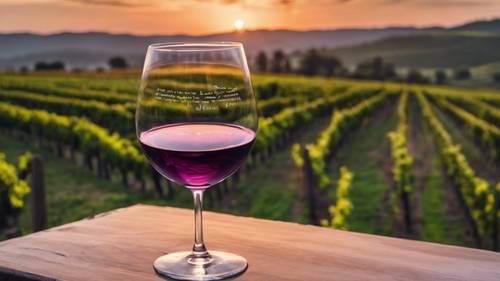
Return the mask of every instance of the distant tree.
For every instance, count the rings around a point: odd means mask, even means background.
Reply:
[[[318,74],[319,70],[318,72],[321,62],[321,58],[317,50],[313,48],[307,51],[302,57],[300,61],[299,73],[306,75],[314,75]]]
[[[429,79],[426,77],[419,71],[415,69],[412,69],[407,73],[405,81],[408,83],[429,84]]]
[[[288,58],[287,57],[285,61],[284,72],[287,73],[292,73],[293,71],[292,67],[291,66],[290,59]]]
[[[497,72],[492,74],[492,78],[495,83],[500,83],[500,72]]]
[[[279,73],[283,72],[285,67],[284,66],[286,60],[286,56],[282,50],[277,50],[273,53],[273,57],[271,63],[271,71],[275,73]]]
[[[298,72],[305,75],[313,75],[336,76],[340,76],[344,75],[347,70],[344,68],[342,63],[337,57],[327,54],[325,50],[319,51],[313,48],[307,51],[301,58],[299,67]]]
[[[471,78],[471,74],[470,70],[466,68],[461,68],[463,69],[456,69],[454,72],[454,78],[457,80],[467,80]]]
[[[47,70],[48,66],[47,67],[47,63],[43,62],[36,62],[34,66],[34,70],[37,71],[43,71]]]
[[[35,71],[61,71],[65,69],[65,66],[63,62],[57,61],[51,63],[47,63],[42,61],[40,62],[36,62],[34,68]]]
[[[123,69],[128,67],[128,64],[125,58],[118,56],[117,56],[109,59],[108,63],[111,69]]]
[[[326,76],[332,76],[336,75],[340,73],[342,68],[342,63],[338,58],[334,57],[322,57],[321,60],[321,72]]]
[[[101,66],[97,67],[95,70],[97,73],[101,73],[105,71],[105,68]]]
[[[372,66],[374,78],[377,80],[384,80],[385,76],[384,73],[384,61],[382,57],[378,56],[379,57],[375,57],[372,61]]]
[[[64,70],[65,68],[65,67],[64,63],[63,63],[59,61],[55,61],[57,62],[53,62],[50,66],[52,70]]]
[[[21,74],[25,74],[29,72],[29,68],[27,66],[24,66],[20,67],[19,71]]]
[[[443,84],[445,83],[447,79],[447,75],[445,71],[443,70],[436,70],[434,74],[435,74],[435,83],[438,84]]]
[[[397,78],[397,74],[395,68],[393,64],[384,62],[383,57],[375,57],[373,59],[361,62],[357,64],[353,74],[353,78],[361,79],[384,80],[393,80]]]
[[[349,77],[350,73],[349,69],[343,66],[339,68],[337,73],[336,76],[341,77]]]
[[[260,72],[266,72],[268,68],[268,60],[267,55],[264,51],[260,51],[257,56],[256,58],[256,62],[257,70]]]

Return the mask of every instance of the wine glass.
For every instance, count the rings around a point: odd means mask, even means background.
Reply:
[[[167,179],[185,186],[192,192],[194,199],[195,227],[195,239],[192,251],[171,253],[160,257],[154,262],[154,269],[161,275],[180,280],[218,280],[239,274],[247,269],[247,262],[243,257],[230,253],[215,251],[208,252],[203,240],[202,219],[202,204],[203,194],[206,189],[226,179],[240,167],[246,158],[256,137],[258,122],[255,98],[242,43],[223,42],[221,43],[171,43],[153,44],[148,47],[141,81],[136,114],[136,131],[142,149],[153,167]]]

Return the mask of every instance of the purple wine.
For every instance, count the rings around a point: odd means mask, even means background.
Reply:
[[[255,139],[255,132],[249,129],[240,126],[216,123],[182,123],[153,128],[140,134],[140,143],[145,153],[159,172],[174,182],[193,188],[206,188],[223,180],[237,170],[244,161]]]

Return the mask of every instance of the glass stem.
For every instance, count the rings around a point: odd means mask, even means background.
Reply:
[[[203,194],[204,190],[193,190],[194,206],[195,228],[195,239],[192,252],[192,256],[196,258],[209,258],[210,256],[204,244],[203,237],[203,219],[202,215],[203,203]]]

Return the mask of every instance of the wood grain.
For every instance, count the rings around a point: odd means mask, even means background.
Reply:
[[[439,280],[500,281],[500,254],[487,251],[341,231],[318,227],[205,212],[205,237],[208,248],[233,252],[246,257],[249,262],[249,270],[236,280],[351,280]],[[137,205],[101,215],[95,218],[76,222],[0,243],[0,276],[16,275],[35,280],[135,280],[162,280],[153,271],[152,264],[156,257],[169,252],[190,249],[192,245],[193,227],[193,215],[191,210]]]

